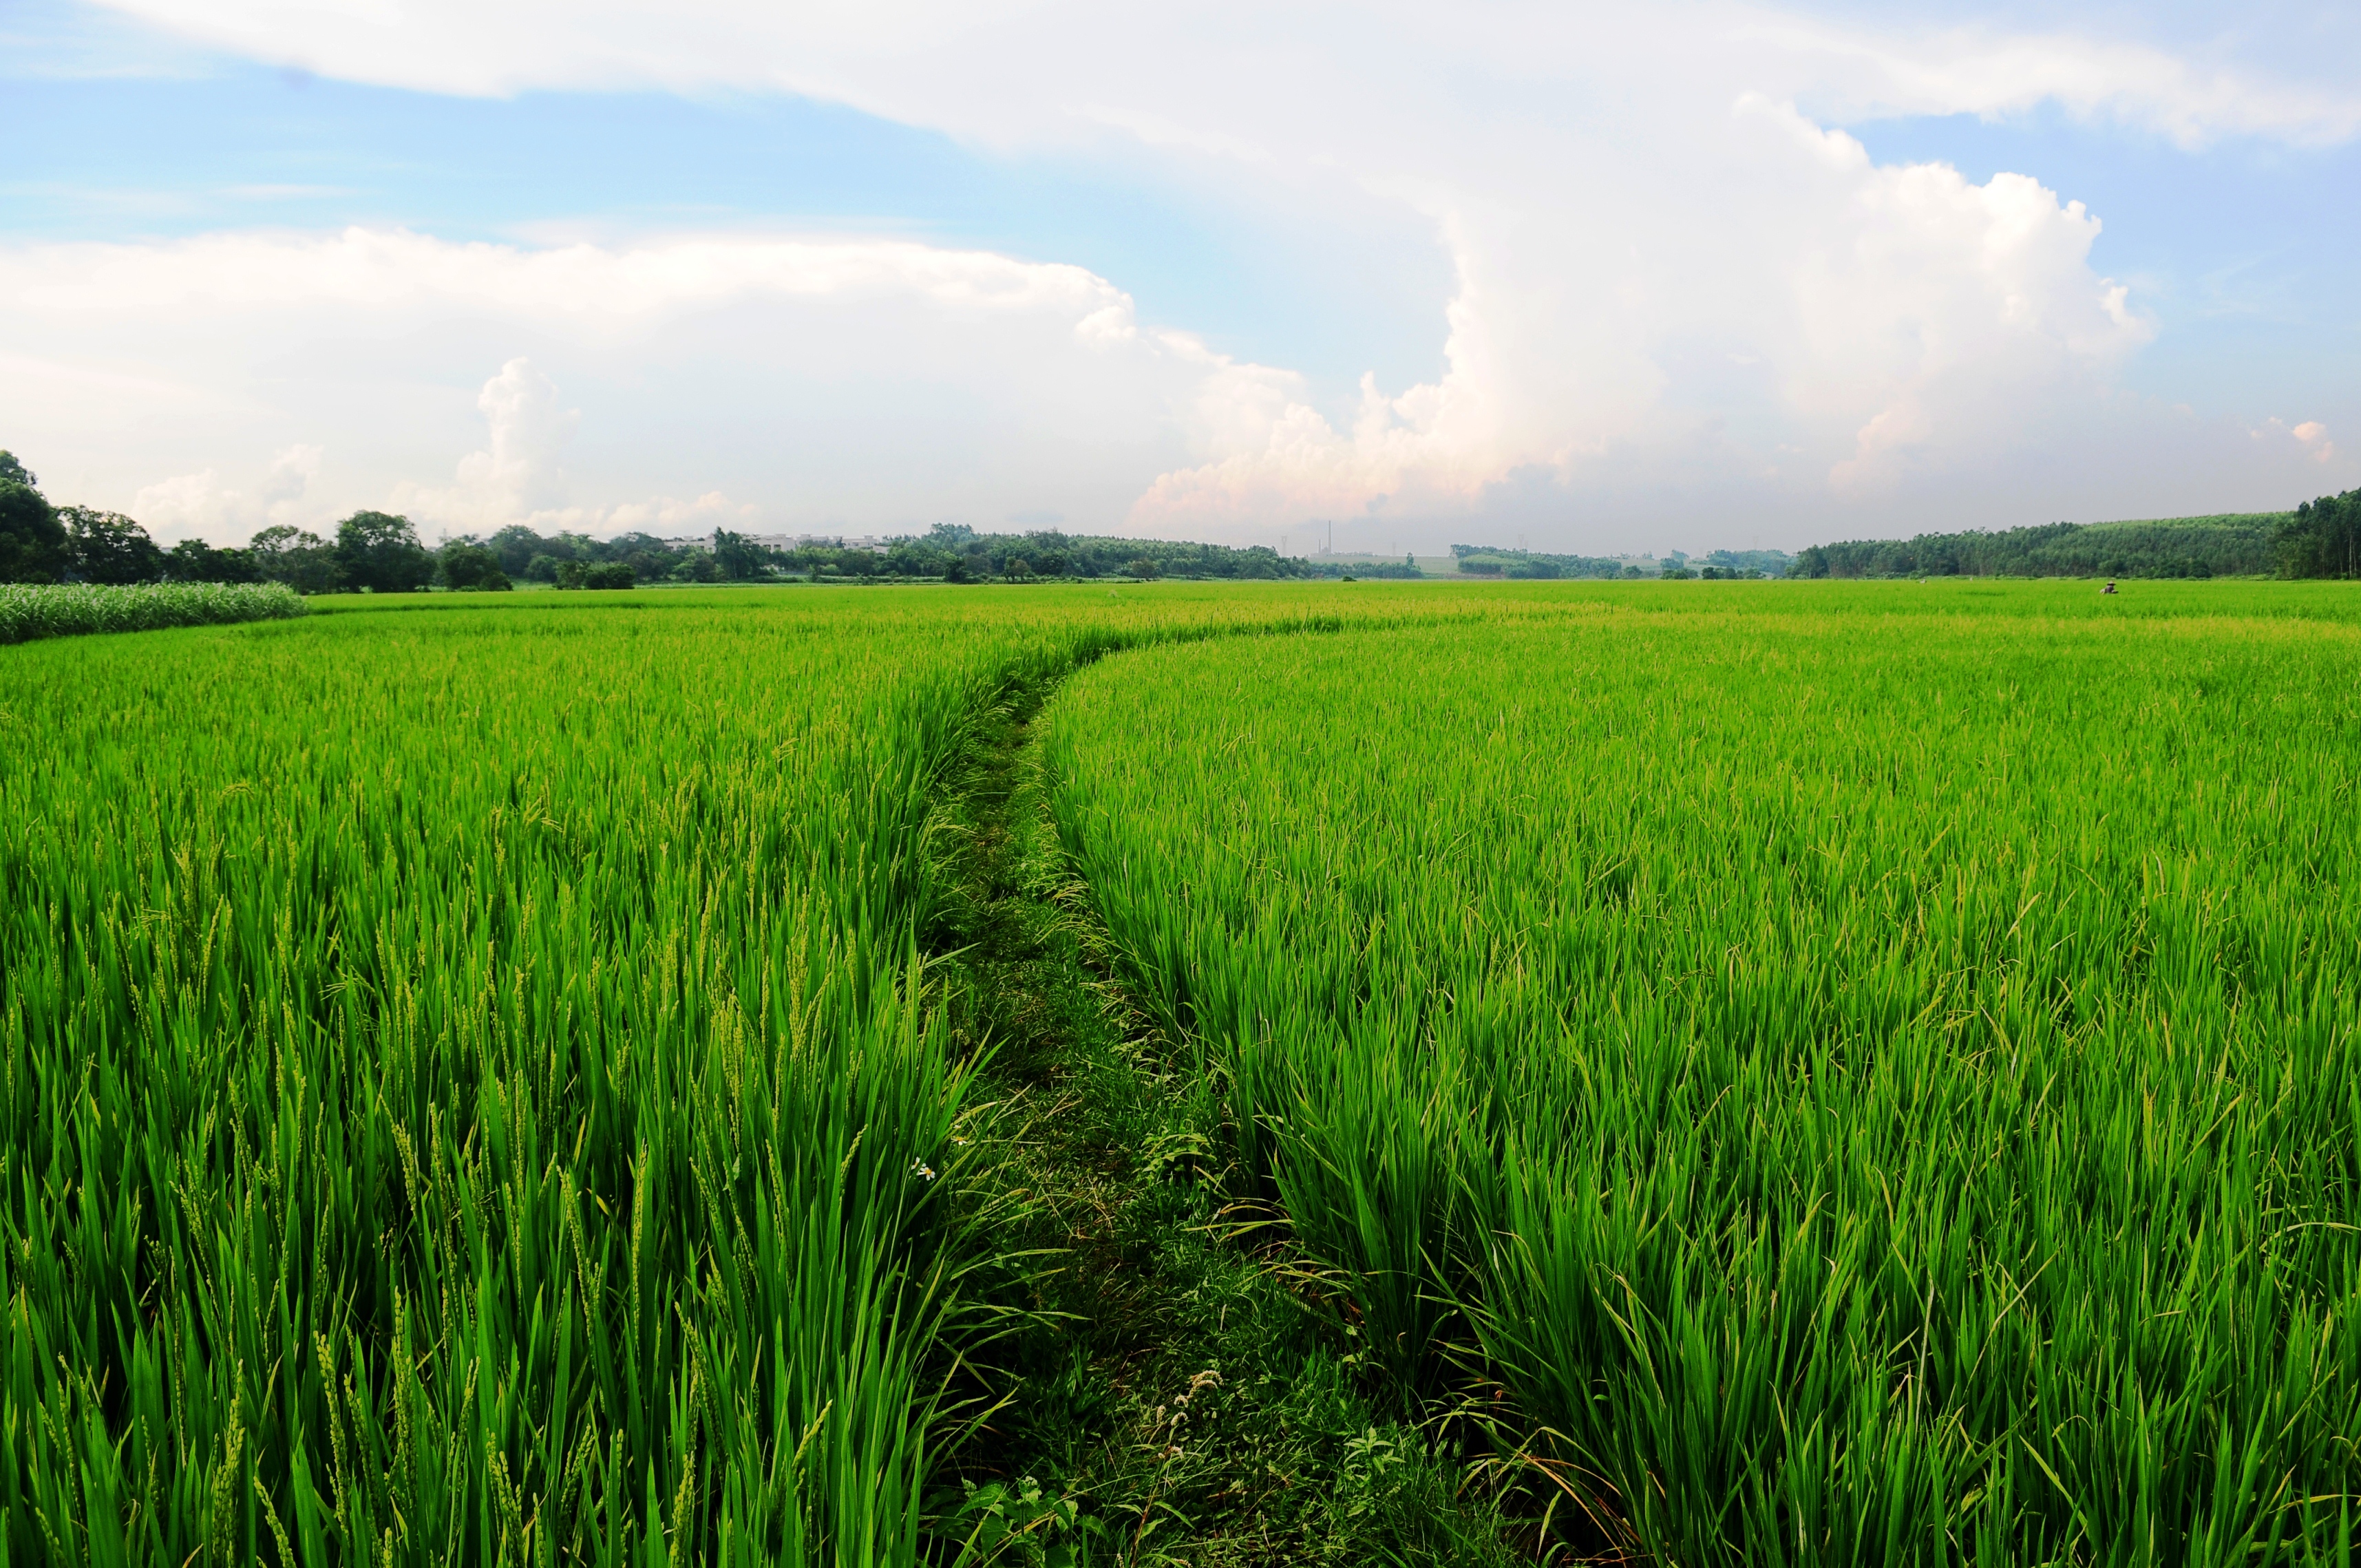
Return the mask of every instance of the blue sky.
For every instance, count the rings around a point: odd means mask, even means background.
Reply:
[[[2361,478],[2361,154],[2355,30],[2327,7],[2246,11],[2234,37],[2197,12],[2026,13],[1473,8],[1452,22],[1378,7],[1105,14],[1049,5],[823,11],[800,33],[753,9],[513,6],[494,27],[461,5],[133,0],[117,10],[36,0],[0,14],[0,433],[59,497],[129,509],[167,536],[324,521],[357,505],[401,505],[434,529],[746,525],[868,531],[1057,518],[1070,528],[1270,542],[1334,518],[1340,543],[1427,545],[1508,530],[1566,548],[1661,548],[2286,505]]]
[[[1422,223],[1372,206],[1366,218],[1385,243],[1343,277],[1316,275],[1299,261],[1323,236],[1289,209],[1240,203],[1182,169],[1140,168],[1118,148],[1009,159],[840,105],[782,94],[533,92],[508,99],[455,98],[332,80],[245,61],[180,55],[169,77],[33,75],[41,56],[20,46],[0,123],[25,177],[0,183],[12,239],[143,240],[245,226],[402,225],[454,239],[502,241],[717,226],[776,226],[906,236],[1082,266],[1122,282],[1154,317],[1196,323],[1221,346],[1355,378],[1366,367],[1394,382],[1436,373],[1442,330],[1439,306],[1414,321],[1399,302],[1447,297],[1451,269]]]

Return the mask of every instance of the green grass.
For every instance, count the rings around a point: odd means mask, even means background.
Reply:
[[[2063,587],[1687,585],[1559,592],[1557,620],[1157,650],[1083,673],[1047,718],[1062,828],[1142,995],[1228,1088],[1248,1191],[1274,1202],[1411,1409],[1487,1419],[1503,1457],[1556,1488],[1565,1545],[1680,1563],[2347,1561],[2361,1463],[2361,901],[2348,872],[2361,849],[2361,599],[2250,586],[2150,587],[2112,601]]]
[[[1001,1320],[972,1309],[961,1280],[994,1255],[953,1129],[974,1064],[954,1056],[917,935],[938,894],[927,845],[942,778],[1004,685],[1143,638],[1323,624],[1356,609],[1331,589],[1279,595],[1178,589],[804,596],[774,591],[357,602],[298,620],[10,649],[0,678],[0,1292],[9,1319],[0,1424],[0,1537],[11,1559],[71,1562],[643,1561],[909,1563],[920,1546],[924,1484],[964,1419],[941,1390]]]
[[[281,584],[247,585],[160,583],[121,587],[0,585],[0,645],[55,637],[292,618],[305,614],[305,600]]]
[[[2355,1483],[2356,1177],[2356,600],[2330,587],[2140,586],[2131,594],[1971,584],[1265,585],[424,597],[328,602],[302,619],[7,648],[0,671],[0,1557],[35,1563],[953,1562],[1022,1562],[1063,1504],[1091,1562],[1488,1561],[1503,1551],[1625,1552],[1675,1561],[2335,1561]],[[979,881],[970,781],[1015,696],[1057,685],[1001,868]],[[973,1530],[993,1508],[1038,1528],[989,1547]]]
[[[5,1508],[13,1552],[63,1561],[248,1561],[286,1539],[307,1562],[437,1556],[620,1562],[679,1550],[718,1561],[891,1561],[911,1534],[928,1434],[928,1348],[951,1334],[960,1241],[914,1164],[942,1157],[963,1081],[921,999],[906,913],[925,895],[916,835],[990,650],[948,654],[906,620],[861,644],[828,623],[719,611],[629,621],[456,610],[437,616],[322,618],[236,634],[22,650],[7,664],[5,866],[5,1282],[10,1314]],[[921,663],[926,679],[894,681],[895,654]]]

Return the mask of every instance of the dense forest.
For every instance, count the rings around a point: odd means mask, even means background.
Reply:
[[[2279,512],[2085,524],[2061,522],[2002,531],[1922,534],[1904,541],[1853,541],[1809,547],[1798,554],[1791,575],[1806,577],[1921,577],[1943,576],[2093,576],[2126,578],[2176,578],[2267,575],[2279,568],[2274,538],[2291,515]]]

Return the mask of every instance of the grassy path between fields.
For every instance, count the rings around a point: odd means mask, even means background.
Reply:
[[[961,1564],[1334,1564],[1507,1563],[1495,1526],[1456,1497],[1457,1460],[1428,1453],[1418,1433],[1374,1405],[1342,1325],[1314,1316],[1269,1264],[1222,1237],[1223,1103],[1182,1045],[1161,1038],[1126,998],[1085,886],[1074,876],[1047,812],[1049,784],[1030,729],[1050,692],[1041,687],[1013,693],[953,779],[939,852],[952,885],[930,941],[950,969],[950,1011],[960,1048],[992,1050],[973,1135],[983,1143],[991,1206],[1011,1216],[998,1294],[1020,1322],[970,1394],[1001,1405],[954,1456],[933,1508],[938,1562]]]

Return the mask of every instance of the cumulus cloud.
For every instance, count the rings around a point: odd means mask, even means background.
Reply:
[[[1772,525],[1851,517],[1969,523],[2027,504],[2039,515],[2248,504],[2336,462],[2325,432],[2269,442],[2121,389],[2120,367],[2156,331],[2136,293],[2104,265],[2101,216],[2030,169],[1976,181],[1942,163],[1882,163],[1839,123],[1894,115],[2012,115],[2047,104],[2188,146],[2235,136],[2318,145],[2361,130],[2361,96],[2335,69],[2289,75],[2202,47],[2069,32],[1845,24],[1767,5],[1364,7],[1352,19],[1234,3],[1094,8],[1072,0],[765,7],[712,0],[604,5],[113,0],[121,8],[221,46],[336,76],[456,93],[585,87],[784,88],[1016,152],[1131,143],[1143,159],[1183,160],[1213,187],[1268,199],[1348,187],[1419,214],[1455,278],[1432,313],[1440,373],[1408,385],[1334,383],[1213,347],[1185,322],[1144,321],[1121,283],[1073,266],[900,241],[729,236],[541,247],[458,244],[393,229],[0,251],[0,342],[203,404],[177,431],[290,439],[372,430],[348,487],[392,486],[456,525],[567,512],[602,518],[648,494],[754,496],[766,518],[873,528],[1050,510],[1086,524],[1261,538],[1304,516],[1452,520],[1531,508],[1566,543],[1604,543],[1659,511],[1743,509]],[[330,337],[367,363],[306,370],[303,430],[282,367]],[[553,378],[606,436],[570,446]],[[426,486],[474,436],[478,414],[493,433],[448,486]],[[1306,267],[1351,269],[1345,240]]]
[[[489,448],[470,453],[457,463],[456,486],[437,489],[405,482],[395,487],[388,504],[419,524],[448,532],[483,535],[515,523],[541,532],[703,533],[717,526],[747,524],[757,511],[714,490],[686,501],[665,496],[611,504],[576,504],[561,459],[581,422],[580,410],[564,409],[555,382],[523,357],[516,357],[484,384],[476,404],[489,423]]]
[[[1139,329],[1126,293],[1083,269],[889,240],[685,236],[620,247],[464,245],[413,233],[354,229],[333,235],[212,235],[172,243],[0,247],[0,337],[40,374],[0,376],[0,422],[79,499],[141,508],[176,527],[228,538],[295,510],[312,523],[359,506],[394,506],[453,532],[537,520],[542,526],[701,530],[715,521],[871,528],[1005,512],[1013,491],[1071,515],[1110,519],[1182,449],[1169,415],[1207,357],[1180,340]],[[302,443],[313,467],[237,472],[220,455],[272,441]],[[313,484],[320,431],[335,433],[335,473]]]
[[[2294,453],[2323,466],[2334,462],[2338,449],[2330,438],[2328,427],[2320,421],[2304,421],[2290,427],[2285,420],[2274,415],[2249,432],[2257,448],[2278,455]]]
[[[469,454],[458,466],[459,493],[500,521],[549,509],[560,499],[564,488],[559,457],[580,422],[579,410],[561,410],[555,383],[522,357],[511,359],[483,388],[477,403],[489,423],[490,449]]]
[[[304,500],[311,483],[318,473],[324,453],[319,445],[297,444],[279,453],[250,490],[225,485],[214,467],[170,477],[138,488],[132,499],[129,512],[166,542],[195,537],[242,538],[265,527],[283,524],[301,525],[317,521]]]
[[[2098,397],[2109,369],[2152,334],[2122,285],[2090,269],[2099,220],[2029,178],[2003,173],[1979,185],[1947,165],[1878,166],[1854,137],[1817,126],[1788,105],[1746,97],[1730,117],[1747,144],[1722,210],[1745,247],[1708,240],[1605,254],[1587,225],[1477,210],[1448,225],[1460,271],[1440,380],[1389,394],[1365,377],[1349,430],[1332,428],[1290,377],[1257,367],[1214,363],[1202,388],[1194,424],[1207,461],[1158,478],[1134,510],[1137,525],[1180,525],[1296,510],[1460,510],[1512,473],[1548,471],[1571,487],[1606,456],[1665,471],[1759,466],[1762,455],[1732,451],[1701,422],[1667,407],[1667,350],[1702,331],[1727,343],[1726,360],[1766,368],[1752,389],[1719,391],[1717,414],[1738,409],[1789,436],[1771,449],[1829,452],[1826,479],[1839,493],[1887,488],[1909,473],[1940,474],[1985,459],[1994,440],[2024,436],[2028,414],[2048,401]]]

